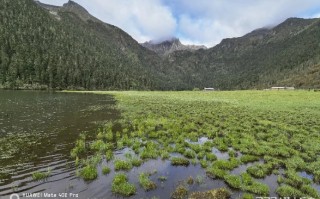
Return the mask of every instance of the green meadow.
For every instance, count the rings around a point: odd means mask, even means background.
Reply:
[[[320,93],[311,91],[220,91],[214,92],[192,91],[175,92],[145,91],[97,91],[89,93],[113,95],[117,102],[117,108],[122,116],[117,120],[106,124],[98,130],[93,140],[88,140],[86,135],[82,134],[71,152],[78,168],[78,174],[86,180],[93,180],[98,177],[97,170],[99,164],[112,163],[111,171],[117,174],[113,180],[112,191],[116,194],[127,196],[134,195],[137,188],[142,188],[146,191],[157,189],[159,183],[148,179],[153,174],[141,173],[139,179],[141,185],[129,182],[125,175],[135,168],[147,163],[151,160],[160,159],[170,161],[173,167],[187,167],[191,165],[200,165],[209,178],[222,180],[226,183],[228,191],[238,190],[243,193],[243,198],[251,198],[255,196],[270,196],[270,186],[262,180],[271,175],[276,175],[277,181],[276,195],[283,197],[308,197],[319,198],[320,166]],[[222,193],[216,190],[206,190],[209,192],[187,193],[188,189],[181,189],[182,184],[170,197],[175,198],[183,198],[187,196],[196,198],[208,193]],[[124,149],[130,149],[133,153],[126,153],[121,160],[114,157],[114,152]],[[252,164],[239,173],[233,174],[233,170],[248,163]],[[228,155],[228,159],[220,159],[219,154],[215,154],[213,148]],[[309,178],[301,175],[302,172],[307,173]],[[122,181],[118,181],[119,176],[124,176]],[[205,137],[204,142],[198,142]],[[227,199],[230,194],[225,194]],[[183,194],[179,196],[178,192]]]

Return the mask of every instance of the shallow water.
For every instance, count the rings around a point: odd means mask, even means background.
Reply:
[[[114,99],[110,96],[106,95],[80,94],[63,93],[32,91],[12,91],[0,90],[0,196],[8,198],[11,193],[21,193],[48,192],[59,193],[79,184],[85,184],[80,180],[75,177],[75,170],[69,156],[74,144],[80,133],[85,131],[89,134],[95,132],[99,125],[118,117],[118,114],[113,107],[114,103]],[[36,171],[45,171],[49,168],[52,169],[52,176],[46,181],[42,181],[36,182],[32,181],[32,173]]]
[[[312,174],[308,173],[305,171],[300,171],[302,172],[298,172],[298,173],[301,177],[306,178],[312,181],[313,183],[312,182],[312,187],[318,191],[320,194],[320,184],[317,184],[313,182],[314,176]]]

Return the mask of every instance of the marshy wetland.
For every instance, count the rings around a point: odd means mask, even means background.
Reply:
[[[80,102],[88,100],[92,104],[86,109],[96,117],[90,118],[101,122],[90,130],[79,128],[70,140],[69,136],[70,132],[66,129],[56,136],[68,143],[68,153],[64,153],[64,159],[59,172],[49,163],[42,162],[42,169],[31,169],[27,175],[20,177],[31,181],[27,183],[43,189],[29,188],[33,193],[43,191],[77,193],[80,198],[117,198],[121,197],[142,198],[242,198],[250,199],[259,196],[303,197],[320,198],[320,93],[304,91],[246,91],[212,92],[145,92],[128,91],[120,92],[60,93],[56,95],[82,96]],[[10,172],[16,172],[12,171],[1,171],[0,195],[15,192],[21,193],[24,191]],[[108,108],[104,109],[98,108],[96,101],[86,97],[109,101]],[[63,123],[63,118],[52,122]],[[51,150],[53,160],[56,152]],[[87,126],[82,120],[79,125]],[[52,188],[56,184],[61,184],[56,188]],[[9,151],[6,147],[2,152]],[[69,109],[70,112],[78,111]],[[58,179],[57,175],[64,179]],[[115,103],[110,96],[114,97]]]

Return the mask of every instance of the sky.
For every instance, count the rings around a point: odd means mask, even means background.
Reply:
[[[121,28],[129,34],[140,43],[151,40],[159,42],[176,36],[184,44],[206,45],[207,47],[211,47],[219,43],[225,38],[239,37],[258,28],[275,26],[290,17],[313,18],[320,18],[320,0],[195,0],[95,0],[73,0],[88,10],[92,15],[105,22]],[[41,2],[54,5],[61,5],[68,0],[40,0]]]

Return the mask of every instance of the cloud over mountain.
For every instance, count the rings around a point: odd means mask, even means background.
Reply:
[[[83,0],[74,0],[87,9],[95,16],[104,21],[115,25],[121,28],[127,32],[140,42],[151,40],[161,40],[175,36],[180,38],[183,43],[187,43],[204,44],[208,46],[212,46],[220,42],[222,38],[240,36],[254,29],[266,26],[271,26],[279,23],[289,17],[318,17],[320,12],[320,2],[316,0],[300,1],[302,0],[272,0],[268,1],[256,0],[233,0],[229,1],[211,0],[200,0],[196,1],[190,0],[93,0],[89,1]],[[62,4],[66,0],[41,0],[41,2],[56,4]]]

